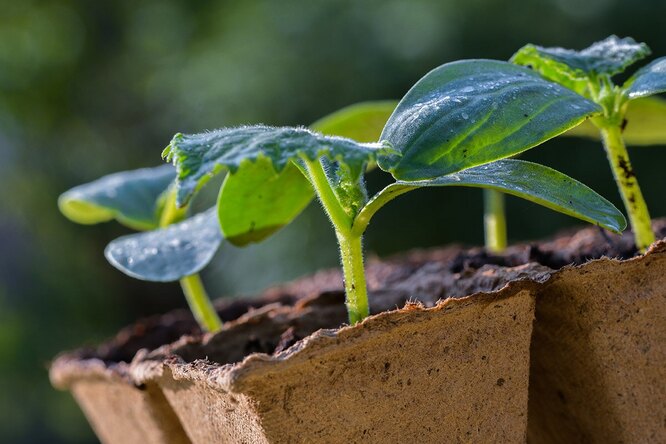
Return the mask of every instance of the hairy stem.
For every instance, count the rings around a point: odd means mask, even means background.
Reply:
[[[495,190],[488,189],[484,189],[484,221],[485,245],[488,250],[494,252],[500,252],[506,249],[507,245],[507,232],[505,210],[505,197],[503,193]]]
[[[180,279],[180,284],[190,308],[200,327],[205,331],[214,332],[221,328],[222,322],[213,306],[200,277],[197,273]],[[173,187],[167,196],[160,220],[160,227],[165,227],[180,221],[185,218],[186,213],[186,209],[178,209],[176,205],[176,191]]]
[[[363,259],[362,241],[362,237],[350,235],[345,236],[338,232],[337,234],[343,271],[346,296],[346,304],[348,312],[350,324],[353,325],[361,321],[369,315],[368,298]]]
[[[312,161],[304,157],[303,159],[307,174],[324,208],[334,227],[339,246],[346,294],[346,304],[348,311],[351,326],[369,315],[367,292],[363,259],[362,242],[362,234],[352,234],[352,219],[344,210],[330,184],[320,161]]]
[[[180,283],[189,306],[196,320],[203,329],[210,332],[215,332],[221,328],[222,323],[205,290],[202,282],[198,274],[181,278]]]
[[[629,218],[634,235],[636,246],[640,251],[644,251],[656,240],[651,227],[651,221],[647,206],[642,194],[635,174],[630,163],[628,153],[621,132],[621,127],[614,125],[605,125],[600,127],[603,143],[617,184]]]

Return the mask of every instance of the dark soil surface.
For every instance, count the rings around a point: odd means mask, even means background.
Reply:
[[[211,337],[199,346],[194,345],[201,333],[190,314],[184,310],[146,319],[124,329],[114,338],[96,349],[82,349],[75,353],[79,359],[97,358],[109,363],[130,362],[139,349],[152,350],[175,341],[182,336],[192,336],[186,347],[171,349],[187,361],[209,358],[219,364],[236,362],[252,352],[274,353],[282,351],[320,328],[338,328],[346,322],[342,278],[339,270],[328,270],[268,290],[258,297],[232,300],[220,299],[216,303],[220,315],[229,328]],[[552,271],[571,264],[580,264],[603,256],[624,259],[637,255],[631,234],[613,235],[594,226],[577,231],[573,231],[544,242],[514,245],[502,254],[492,254],[481,248],[466,249],[454,247],[415,251],[378,261],[374,258],[367,262],[367,279],[372,313],[399,308],[410,302],[431,306],[441,299],[497,290],[510,281],[520,279],[545,280]],[[658,238],[666,238],[666,219],[653,223]]]

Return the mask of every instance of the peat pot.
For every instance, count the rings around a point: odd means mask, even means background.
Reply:
[[[501,255],[455,248],[415,252],[381,262],[371,261],[367,271],[372,316],[359,324],[347,327],[341,277],[338,271],[323,272],[271,290],[255,300],[220,305],[225,325],[218,333],[201,335],[190,320],[170,314],[159,318],[160,328],[137,324],[96,350],[82,350],[59,357],[50,369],[53,385],[71,390],[103,443],[325,443],[371,442],[578,443],[631,443],[666,442],[666,257],[666,243],[659,241],[644,255],[636,256],[629,234],[618,238],[590,228],[543,243],[514,246]],[[666,222],[654,225],[660,238],[666,236]]]

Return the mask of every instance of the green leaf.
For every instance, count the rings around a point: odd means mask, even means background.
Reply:
[[[388,119],[397,106],[397,101],[376,101],[372,102],[364,102],[352,105],[341,109],[317,121],[310,126],[311,129],[326,135],[345,137],[361,142],[375,142],[379,140],[382,131]]]
[[[514,155],[534,147],[576,125],[588,117],[602,111],[599,106],[560,85],[547,81],[531,70],[505,62],[486,60],[469,60],[446,64],[430,72],[415,85],[401,101],[385,127],[381,138],[389,141],[400,154],[379,156],[378,161],[381,168],[392,173],[398,179],[407,180],[430,179]]]
[[[174,281],[198,272],[208,264],[219,247],[222,239],[215,209],[213,208],[193,217],[161,229],[121,237],[111,242],[105,250],[105,256],[112,265],[127,275],[144,280],[160,282]]]
[[[629,37],[623,39],[613,35],[603,40],[595,43],[589,47],[580,51],[573,50],[556,47],[548,48],[532,45],[527,45],[519,50],[512,58],[512,62],[523,65],[529,65],[546,77],[559,83],[564,79],[574,80],[585,80],[598,75],[604,75],[611,76],[624,71],[627,67],[650,54],[650,49],[646,44],[637,42]]]
[[[666,144],[666,100],[656,97],[645,97],[630,101],[625,115],[626,125],[623,134],[624,139],[627,145],[635,146],[661,145]],[[578,126],[571,129],[562,135],[568,136],[583,137],[600,140],[600,130],[589,121],[586,121]]]
[[[607,200],[583,184],[553,169],[530,162],[509,159],[494,162],[455,173],[423,181],[400,181],[390,185],[383,190],[368,203],[368,208],[376,201],[388,201],[384,194],[394,197],[417,188],[439,186],[462,186],[492,189],[517,196],[562,213],[590,222],[619,233],[626,227],[626,220],[620,211]]]
[[[105,176],[92,182],[75,187],[62,194],[58,200],[59,209],[68,219],[81,224],[94,224],[115,219],[127,226],[139,230],[146,230],[156,228],[159,223],[159,204],[161,197],[173,181],[176,175],[175,169],[167,164],[158,167],[141,169],[116,173]]]
[[[178,206],[184,205],[196,191],[207,179],[226,168],[235,173],[243,162],[251,162],[263,157],[270,161],[279,174],[289,162],[303,157],[313,160],[325,155],[332,160],[346,164],[356,178],[360,176],[367,162],[374,159],[385,147],[381,144],[359,143],[349,139],[321,135],[304,128],[284,127],[271,127],[259,125],[233,128],[225,128],[206,133],[190,135],[177,134],[162,155],[173,162],[177,166]]]
[[[639,70],[625,83],[626,93],[630,99],[634,99],[649,96],[660,93],[666,92],[666,57],[662,57],[652,62]]]
[[[312,187],[306,178],[293,163],[289,164],[278,174],[269,159],[261,158],[255,162],[246,164],[227,177],[220,191],[217,207],[221,229],[226,239],[234,245],[242,246],[252,242],[259,242],[292,221],[309,203],[314,195]]]
[[[314,196],[312,186],[299,170],[296,163],[289,164],[278,174],[268,160],[245,163],[233,174],[227,176],[219,195],[218,206],[221,228],[227,240],[233,244],[241,246],[251,242],[259,242],[289,223],[303,210]],[[312,124],[311,128],[323,134],[350,138],[362,142],[370,142],[378,140],[382,129],[397,102],[379,101],[355,104],[335,112]]]

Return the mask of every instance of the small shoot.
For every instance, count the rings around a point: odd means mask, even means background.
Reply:
[[[214,211],[208,211],[186,220],[187,209],[175,207],[175,193],[172,185],[176,175],[175,169],[167,164],[157,167],[115,173],[86,184],[78,186],[62,194],[58,202],[61,212],[72,221],[83,224],[93,224],[115,220],[131,228],[147,232],[125,236],[111,242],[104,252],[111,264],[125,273],[140,279],[165,282],[179,280],[191,310],[204,331],[217,331],[222,325],[197,273],[210,261],[222,239]]]
[[[469,186],[501,190],[618,232],[626,225],[624,217],[612,204],[582,184],[547,167],[517,160],[502,160],[531,148],[575,126],[587,118],[602,111],[599,106],[525,68],[499,61],[471,60],[446,64],[430,72],[411,89],[390,116],[379,137],[361,141],[327,135],[303,128],[255,126],[224,128],[207,133],[175,136],[162,155],[177,166],[178,204],[185,205],[203,184],[213,176],[228,170],[227,180],[239,180],[238,189],[256,182],[239,175],[249,164],[268,172],[268,163],[276,176],[291,171],[302,173],[319,199],[334,228],[339,245],[350,323],[355,324],[370,314],[364,272],[362,238],[374,214],[395,197],[418,188],[436,186]],[[251,193],[236,193],[242,199],[229,199],[221,192],[217,205],[219,214],[250,215],[250,232],[258,227],[274,227],[276,223],[268,209],[280,205],[296,208],[305,200],[304,195],[296,199],[288,191],[274,190],[273,200],[263,213],[246,205],[247,201],[258,202]],[[371,197],[367,195],[363,174],[375,161],[382,170],[390,173],[397,181]],[[220,229],[226,234],[234,224],[220,216]]]
[[[590,120],[602,141],[633,230],[636,246],[642,252],[655,240],[648,209],[639,186],[636,175],[631,165],[625,143],[641,144],[662,143],[666,141],[663,119],[666,111],[662,100],[648,97],[666,91],[666,57],[657,59],[637,71],[622,85],[613,84],[613,76],[624,72],[629,66],[650,55],[650,49],[643,43],[638,43],[632,39],[611,36],[580,51],[558,48],[545,48],[529,44],[520,49],[511,59],[515,64],[529,66],[546,78],[563,86],[600,106],[604,112]],[[571,135],[591,135],[592,131],[589,124],[573,131]]]

